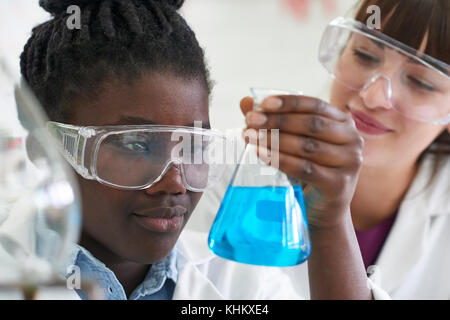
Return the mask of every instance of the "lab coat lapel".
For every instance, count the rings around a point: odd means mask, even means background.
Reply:
[[[179,272],[178,280],[177,285],[174,292],[173,300],[221,300],[226,299],[219,292],[211,281],[207,277],[203,275],[197,267],[191,262],[186,262],[183,266]]]
[[[410,189],[407,193],[400,207],[395,221],[376,263],[378,275],[376,278],[379,285],[390,294],[399,286],[424,253],[428,240],[430,232],[430,221],[434,215],[447,214],[450,212],[450,201],[445,191],[449,189],[448,174],[450,167],[447,163],[440,173],[441,173],[431,185],[427,186],[432,172],[434,163],[430,158],[426,158],[423,162]]]
[[[423,253],[426,235],[428,227],[427,216],[413,206],[415,205],[403,205],[399,212],[395,222],[385,243],[379,257],[376,262],[379,282],[378,284],[389,293],[392,293],[404,279],[410,269],[416,264]]]
[[[215,255],[207,248],[207,234],[201,232],[197,232],[193,230],[185,229],[182,234],[177,244],[178,254],[178,269],[179,273],[176,287],[173,296],[173,300],[221,300],[226,298],[217,290],[215,285],[200,271],[199,267],[213,259]]]

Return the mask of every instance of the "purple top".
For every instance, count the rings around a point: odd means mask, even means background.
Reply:
[[[378,225],[368,230],[355,230],[357,238],[363,259],[366,270],[369,266],[374,264],[381,250],[389,232],[395,220],[396,214],[395,214],[390,217],[382,222]]]

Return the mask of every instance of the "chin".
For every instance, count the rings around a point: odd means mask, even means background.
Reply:
[[[143,246],[132,252],[131,251],[126,255],[122,257],[126,260],[141,264],[153,264],[164,259],[170,254],[174,247],[174,244],[167,244],[166,246],[149,248]]]
[[[144,264],[152,264],[162,260],[170,254],[177,242],[180,234],[178,233],[164,234],[150,233],[144,236],[134,237],[131,239],[125,240],[121,247],[116,250],[116,254],[126,260]]]

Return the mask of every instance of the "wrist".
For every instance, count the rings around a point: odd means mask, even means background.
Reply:
[[[327,245],[335,243],[337,239],[344,237],[349,237],[350,233],[354,233],[354,229],[353,224],[349,210],[348,209],[348,213],[344,214],[340,220],[326,225],[316,226],[310,226],[310,235],[313,246],[322,245]]]
[[[349,226],[353,224],[351,217],[350,208],[349,207],[342,209],[335,209],[326,213],[333,216],[333,219],[326,219],[329,221],[321,221],[315,222],[313,219],[309,224],[310,233],[315,234],[320,234],[332,232],[335,232]]]

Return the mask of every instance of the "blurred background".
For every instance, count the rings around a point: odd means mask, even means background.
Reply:
[[[356,1],[352,0],[188,0],[182,10],[184,15],[196,33],[200,43],[206,50],[206,54],[211,70],[211,75],[216,84],[213,93],[211,107],[211,124],[218,129],[235,128],[245,125],[239,109],[239,102],[242,97],[249,95],[249,87],[256,87],[302,91],[307,95],[318,96],[327,99],[327,88],[330,83],[328,74],[320,65],[317,58],[319,45],[322,33],[329,22],[337,16],[351,14]]]
[[[20,84],[19,56],[33,26],[47,19],[48,15],[39,8],[36,1],[26,0],[0,0],[0,187],[0,299],[33,299],[48,290],[38,290],[38,287],[49,285],[52,289],[65,291],[65,279],[60,278],[64,271],[74,242],[77,242],[81,223],[81,213],[77,187],[72,171],[58,153],[54,142],[49,140],[45,130],[47,120],[38,103],[25,84]],[[24,120],[24,127],[18,121],[17,108]]]
[[[211,123],[217,129],[237,128],[245,125],[239,109],[239,100],[249,94],[249,87],[256,87],[302,91],[306,94],[327,99],[327,89],[330,83],[328,75],[319,64],[317,60],[317,53],[322,33],[328,22],[338,15],[351,15],[356,1],[352,0],[186,0],[181,12],[196,33],[200,43],[204,49],[215,85],[211,99]],[[46,20],[49,16],[38,4],[38,0],[19,1],[15,0],[0,0],[0,26],[1,51],[6,54],[10,66],[19,72],[19,56],[33,26]],[[0,123],[10,117],[0,117]],[[8,123],[7,126],[16,126],[16,123]],[[15,12],[11,12],[12,6]]]

